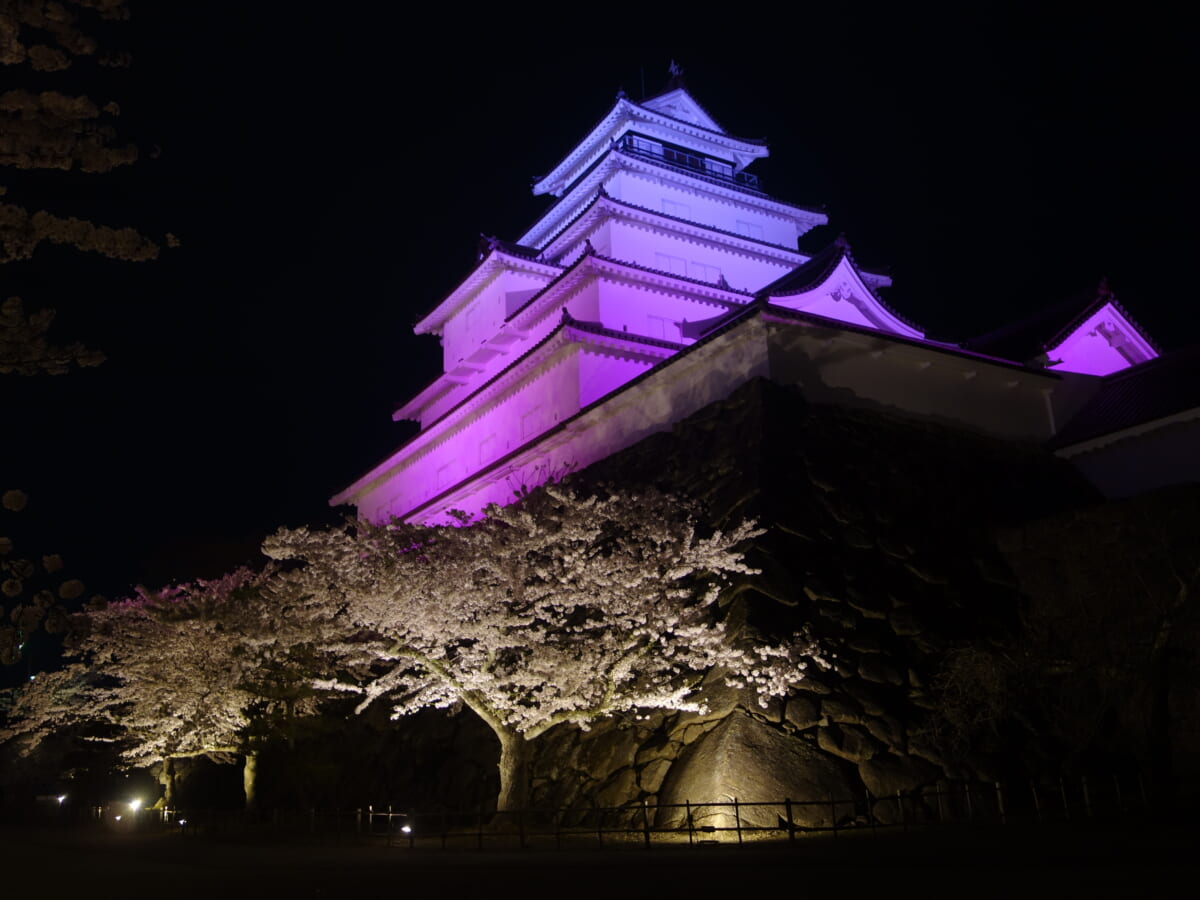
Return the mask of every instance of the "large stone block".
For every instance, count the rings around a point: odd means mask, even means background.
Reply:
[[[871,758],[880,752],[882,748],[866,731],[853,725],[844,724],[824,726],[818,730],[818,743],[820,748],[828,753],[856,763],[862,762]]]
[[[596,792],[595,797],[597,804],[602,807],[613,808],[622,806],[637,798],[637,774],[632,768],[624,768],[617,772]]]
[[[671,766],[671,761],[661,758],[649,763],[642,768],[638,775],[638,782],[642,791],[653,794],[659,790],[665,777]]]
[[[868,719],[865,726],[870,734],[888,748],[895,752],[904,750],[904,728],[898,719],[890,715],[883,715]]]
[[[849,586],[847,590],[847,603],[867,619],[887,619],[891,604],[887,596]]]
[[[833,695],[823,698],[821,705],[821,712],[830,722],[843,723],[862,724],[866,719],[862,709],[845,695]]]
[[[901,686],[905,685],[905,678],[898,670],[885,659],[878,655],[868,655],[860,658],[858,662],[858,675],[865,680],[871,682]]]
[[[895,700],[888,695],[894,693],[879,685],[867,683],[857,679],[848,679],[843,682],[842,688],[847,695],[856,701],[868,718],[886,714],[891,707],[895,706]]]
[[[905,756],[886,754],[867,760],[859,764],[858,770],[865,787],[875,797],[891,797],[898,793],[906,793],[922,785],[936,781],[942,775],[941,771],[922,759]]]
[[[924,625],[911,610],[906,608],[892,611],[888,618],[894,633],[901,636],[912,636],[921,634],[926,630]]]
[[[693,810],[694,825],[712,824],[723,827],[733,826],[731,802],[772,804],[740,808],[742,824],[774,828],[785,815],[783,800],[794,800],[793,822],[803,827],[828,827],[833,824],[829,800],[850,801],[853,795],[841,764],[802,739],[793,737],[738,712],[729,716],[710,733],[687,750],[669,771],[659,795],[658,825],[669,827],[686,826],[684,802],[700,807]]]
[[[786,720],[799,730],[805,730],[818,724],[822,718],[818,704],[811,699],[802,695],[794,695],[787,698],[785,712]]]
[[[592,731],[581,734],[575,764],[579,769],[602,779],[614,771],[633,765],[638,747],[638,735],[631,729],[619,729],[612,723],[606,722]]]
[[[675,732],[686,726],[725,718],[740,705],[748,705],[753,702],[751,690],[734,687],[727,683],[728,671],[718,667],[711,670],[704,677],[696,693],[706,706],[704,712],[686,712],[678,714],[674,727]]]

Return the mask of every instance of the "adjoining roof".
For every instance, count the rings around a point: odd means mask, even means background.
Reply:
[[[991,332],[959,342],[963,348],[993,356],[1027,362],[1035,360],[1059,344],[1092,315],[1110,302],[1115,308],[1151,346],[1156,346],[1153,340],[1117,301],[1104,278],[1096,289],[1080,292],[1056,304],[1039,310],[1025,318]]]
[[[922,328],[886,303],[870,285],[853,258],[848,241],[843,234],[800,266],[758,291],[756,296],[771,299],[801,295],[815,290],[828,281],[844,262],[853,276],[869,295],[868,305],[872,303],[878,308],[872,312],[864,306],[865,314],[882,329],[906,334],[909,338],[923,336]]]
[[[1050,446],[1058,450],[1191,411],[1200,417],[1200,345],[1165,355],[1137,366],[1106,376],[1102,385],[1087,405],[1055,436]]]

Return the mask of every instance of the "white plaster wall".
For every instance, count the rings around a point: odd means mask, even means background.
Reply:
[[[585,347],[578,357],[580,408],[584,407],[617,389],[651,367],[650,361],[629,359],[617,354],[607,354],[594,347]]]
[[[714,284],[723,276],[730,287],[740,290],[754,291],[774,281],[792,269],[795,265],[748,255],[712,242],[669,236],[648,227],[621,220],[614,220],[610,232],[611,257],[654,269],[669,271]]]
[[[466,417],[426,444],[413,449],[411,456],[364,492],[358,503],[359,514],[375,521],[412,509],[579,411],[579,384],[578,345],[568,344],[521,383],[507,390],[483,414]]]
[[[705,303],[662,289],[654,290],[642,284],[600,278],[595,284],[598,290],[598,318],[606,328],[652,338],[685,343],[693,343],[682,339],[679,324],[683,320],[699,321],[725,312],[727,308],[721,305]]]
[[[566,467],[581,469],[658,431],[669,430],[673,424],[725,396],[750,378],[769,375],[766,332],[762,322],[757,318],[688,355],[660,365],[660,370],[653,376],[631,386],[587,412],[486,479],[468,486],[435,509],[423,511],[417,519],[428,523],[444,521],[445,509],[456,508],[476,512],[491,502],[506,503],[513,499],[509,484],[515,480],[534,485],[544,481],[546,475]]]
[[[422,412],[420,420],[421,429],[425,429],[469,395],[469,390],[465,385],[455,384],[435,401],[426,407]]]
[[[492,280],[446,322],[443,332],[444,371],[451,371],[461,360],[470,358],[482,344],[497,333],[507,314],[506,297],[509,292],[536,290],[544,286],[549,279],[517,271],[505,270]]]
[[[740,234],[790,249],[795,249],[801,231],[795,220],[771,213],[747,203],[708,193],[701,186],[693,190],[628,170],[619,170],[604,185],[610,196],[645,208],[734,233]]]
[[[547,327],[551,329],[561,321],[561,310],[565,304],[568,314],[581,322],[602,322],[602,314],[600,306],[600,287],[595,277],[589,277],[574,288],[561,300],[557,299],[552,308],[537,325],[539,329]]]

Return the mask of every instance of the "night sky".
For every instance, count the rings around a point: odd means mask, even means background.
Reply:
[[[799,7],[794,24],[772,22],[765,8],[727,28],[737,47],[589,45],[582,34],[512,39],[472,48],[391,12],[369,19],[276,17],[262,4],[170,3],[135,4],[135,20],[121,32],[134,55],[134,68],[111,86],[127,137],[162,153],[112,177],[34,179],[0,171],[11,200],[36,207],[47,184],[57,211],[179,236],[183,246],[146,265],[119,264],[54,250],[4,270],[6,292],[59,310],[58,337],[82,340],[108,354],[106,365],[60,378],[4,379],[3,481],[32,495],[25,527],[95,589],[118,595],[132,584],[214,575],[246,558],[274,526],[329,520],[328,497],[370,468],[411,434],[412,425],[390,422],[391,409],[439,373],[437,340],[412,336],[411,325],[469,271],[480,232],[514,240],[549,203],[528,190],[608,110],[619,88],[635,99],[662,89],[672,58],[682,64],[690,91],[729,132],[769,140],[772,157],[753,165],[769,194],[804,205],[825,205],[832,224],[805,237],[802,248],[813,252],[844,230],[864,267],[888,267],[895,282],[888,301],[933,334],[963,339],[1109,279],[1122,302],[1165,348],[1198,340],[1192,293],[1194,251],[1190,68],[1180,23],[1102,20],[1088,14],[1014,14],[986,8],[946,18],[898,8],[861,17]],[[785,31],[788,39],[767,42],[758,34]]]

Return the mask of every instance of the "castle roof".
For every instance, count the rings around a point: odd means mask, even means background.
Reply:
[[[871,286],[871,281],[856,264],[844,235],[814,255],[809,260],[757,292],[757,296],[776,304],[852,323],[869,323],[882,331],[913,337],[924,337],[920,327],[896,311],[879,296]],[[819,291],[821,287],[833,281],[838,280],[832,291]],[[838,306],[844,302],[858,312],[844,311]],[[864,293],[863,298],[856,295],[855,288]],[[833,301],[832,308],[826,298]]]
[[[1077,293],[1058,303],[1040,309],[1026,317],[996,330],[961,342],[964,349],[1002,358],[1024,361],[1034,361],[1061,344],[1093,315],[1108,305],[1128,323],[1151,347],[1155,347],[1153,340],[1116,299],[1103,278],[1098,288]]]
[[[560,161],[550,172],[536,180],[533,189],[535,195],[547,193],[561,195],[610,143],[634,125],[651,132],[682,137],[694,146],[733,161],[739,171],[755,159],[770,155],[764,141],[733,136],[724,131],[699,103],[681,86],[639,103],[632,101],[622,91],[611,109]]]

